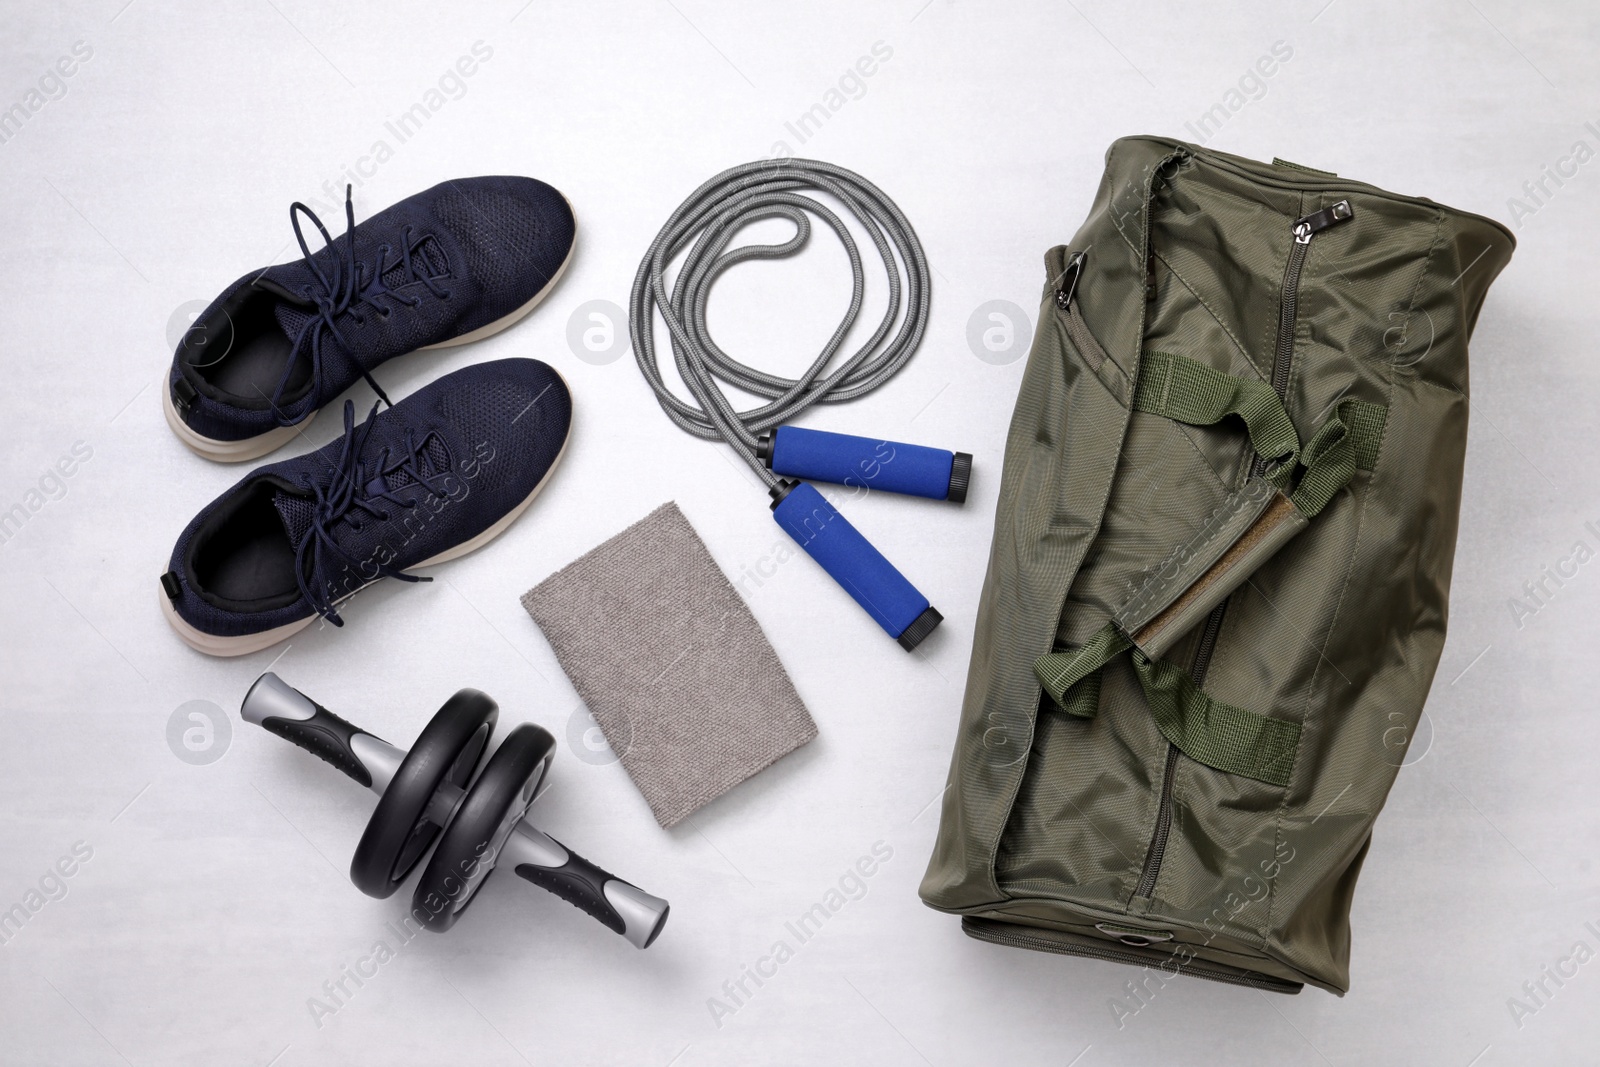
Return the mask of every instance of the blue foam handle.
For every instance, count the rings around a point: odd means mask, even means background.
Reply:
[[[965,495],[965,475],[954,452],[917,445],[828,432],[784,425],[776,428],[767,458],[769,468],[783,476],[827,482],[941,500],[962,500]],[[952,493],[952,473],[957,472],[958,493]],[[965,457],[965,467],[970,469],[970,457]]]
[[[777,490],[786,492],[773,508],[774,518],[788,534],[842,586],[890,636],[910,650],[936,626],[941,617],[928,601],[876,548],[811,485],[803,483],[786,483]]]

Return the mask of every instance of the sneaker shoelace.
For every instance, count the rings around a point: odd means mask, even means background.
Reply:
[[[358,514],[382,523],[390,520],[389,506],[414,510],[424,496],[418,493],[403,499],[389,488],[389,476],[404,471],[413,479],[405,485],[420,485],[435,497],[444,495],[433,482],[447,472],[430,472],[422,466],[423,448],[407,430],[404,453],[391,465],[389,448],[385,447],[371,465],[361,459],[372,433],[379,404],[375,402],[367,420],[358,428],[354,423],[354,402],[347,399],[344,408],[345,431],[337,460],[320,479],[308,473],[299,479],[300,486],[311,495],[312,509],[309,527],[296,547],[296,577],[301,593],[316,612],[336,626],[344,625],[334,602],[333,580],[341,571],[354,571],[363,584],[387,576],[408,582],[427,582],[432,578],[409,574],[374,557],[363,561],[350,554],[333,536],[333,527],[345,521],[358,533],[363,526]]]
[[[345,209],[347,225],[343,246],[339,246],[314,211],[300,201],[291,204],[291,221],[304,261],[318,285],[304,287],[300,292],[314,305],[315,313],[306,318],[294,335],[288,362],[270,401],[279,425],[289,425],[297,421],[285,415],[279,403],[301,358],[309,359],[311,368],[310,401],[314,405],[323,381],[325,335],[338,341],[337,351],[358,371],[386,406],[391,402],[367,369],[356,360],[351,346],[340,327],[340,319],[348,312],[357,326],[365,325],[364,309],[368,308],[386,320],[397,306],[421,307],[422,296],[403,294],[394,290],[420,281],[436,298],[448,300],[451,295],[426,268],[420,248],[430,235],[415,236],[415,227],[404,227],[397,258],[390,262],[396,249],[388,243],[379,246],[376,265],[370,268],[356,260],[354,234],[353,187],[347,184]],[[323,269],[309,248],[300,219],[302,214],[312,222],[332,250],[331,272]],[[389,286],[383,278],[397,267],[402,268],[399,285]]]

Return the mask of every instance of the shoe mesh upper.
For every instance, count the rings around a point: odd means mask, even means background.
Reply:
[[[376,265],[384,244],[390,247],[383,283],[401,290],[400,300],[377,295],[376,302],[390,311],[386,316],[360,304],[338,315],[338,327],[349,348],[303,309],[287,303],[273,310],[278,326],[292,339],[304,328],[320,337],[322,377],[298,394],[284,394],[278,413],[270,410],[264,398],[220,396],[195,370],[183,366],[183,349],[175,356],[168,388],[186,376],[200,394],[179,405],[180,416],[195,432],[220,441],[244,440],[275,429],[282,419],[299,421],[391,357],[461,336],[508,316],[543,291],[569,255],[576,229],[569,206],[556,189],[528,177],[481,177],[447,181],[396,204],[358,224],[354,236],[356,260],[369,269]],[[202,316],[209,316],[229,298],[261,281],[295,294],[322,289],[306,262],[295,260],[244,276],[222,293]],[[447,297],[438,296],[424,282],[408,280],[399,251],[401,241],[423,238],[412,253],[413,261]],[[339,232],[332,246],[316,250],[312,258],[330,278],[340,251],[349,248],[347,236]]]
[[[409,455],[408,441],[421,452],[420,464],[433,487],[419,486],[411,474],[397,470],[384,475],[384,485],[399,501],[372,496],[377,513],[357,508],[325,529],[357,568],[320,549],[319,582],[338,596],[354,590],[371,577],[370,561],[379,560],[406,569],[478,536],[526,500],[550,470],[566,440],[571,414],[571,399],[557,372],[539,361],[521,358],[472,365],[438,379],[379,414],[361,455],[363,479],[370,480],[385,449],[390,452],[384,466],[393,466]],[[337,475],[342,438],[314,452],[258,468],[202,510],[178,538],[169,567],[180,578],[180,595],[173,604],[181,618],[204,632],[222,637],[263,631],[314,614],[303,595],[290,604],[269,609],[213,602],[196,590],[190,564],[195,546],[208,537],[209,520],[261,478],[272,477],[290,485],[324,484]],[[279,491],[272,502],[294,547],[315,534],[315,504],[308,491]]]
[[[553,455],[564,438],[570,419],[570,400],[559,379],[552,375],[548,380],[520,379],[512,383],[478,380],[440,397],[440,412],[462,435],[468,457],[493,457],[482,463],[479,478],[483,489],[496,489],[518,477],[518,472],[540,457]]]
[[[540,232],[536,218],[514,199],[502,193],[483,191],[453,191],[442,193],[435,205],[436,214],[462,242],[468,261],[468,267],[488,293],[498,293],[512,286],[529,263]]]

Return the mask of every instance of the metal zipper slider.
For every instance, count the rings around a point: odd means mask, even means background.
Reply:
[[[1353,218],[1353,208],[1348,200],[1342,200],[1330,206],[1297,219],[1293,225],[1294,238],[1297,244],[1308,244],[1314,234],[1339,223]]]
[[[1061,281],[1055,293],[1055,303],[1060,311],[1067,311],[1077,288],[1088,253],[1086,249],[1072,255],[1066,264]]]

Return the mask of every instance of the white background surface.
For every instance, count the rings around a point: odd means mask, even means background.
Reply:
[[[1600,961],[1533,1001],[1521,988],[1583,943],[1600,951],[1594,657],[1600,562],[1587,562],[1519,623],[1510,603],[1582,543],[1600,551],[1594,429],[1598,160],[1516,220],[1520,249],[1489,297],[1473,346],[1473,414],[1450,636],[1419,741],[1379,823],[1355,903],[1351,994],[1276,997],[1185,978],[1118,1027],[1110,1008],[1131,968],[986,946],[916,900],[956,722],[998,483],[998,461],[1022,363],[986,363],[967,344],[968,318],[991,299],[1036,308],[1043,253],[1082,221],[1112,138],[1146,132],[1181,136],[1281,40],[1294,52],[1209,139],[1211,146],[1264,159],[1277,155],[1513,222],[1510,201],[1582,141],[1600,150],[1596,7],[1491,0],[1232,4],[713,4],[706,2],[319,5],[302,0],[183,5],[147,0],[11,4],[0,40],[0,107],[19,100],[80,40],[93,54],[0,150],[6,233],[0,271],[0,510],[20,501],[77,441],[93,453],[0,549],[0,906],[20,901],[81,840],[93,855],[0,951],[0,1061],[21,1064],[413,1063],[780,1064],[1516,1063],[1593,1061]],[[969,450],[978,463],[966,508],[875,496],[848,512],[948,617],[921,655],[905,656],[804,557],[744,591],[820,726],[819,740],[665,833],[617,764],[581,760],[567,730],[582,709],[516,597],[544,576],[668,498],[678,501],[730,578],[754,569],[782,538],[752,480],[728,454],[671,428],[628,357],[595,366],[568,348],[568,318],[587,300],[624,302],[640,254],[678,201],[720,168],[772,154],[778,144],[857,169],[893,196],[917,227],[935,270],[932,327],[917,359],[883,391],[807,424]],[[177,641],[157,614],[157,578],[187,518],[244,472],[197,459],[170,436],[158,409],[173,316],[247,270],[288,256],[287,204],[302,198],[342,231],[331,193],[381,138],[393,156],[359,176],[357,218],[450,176],[527,172],[566,191],[580,219],[579,253],[561,286],[529,320],[484,344],[391,362],[378,376],[396,398],[449,369],[492,357],[537,356],[560,368],[575,392],[576,435],[564,467],[537,505],[493,547],[437,571],[433,584],[373,589],[349,607],[347,624],[238,661],[206,659]],[[675,905],[661,942],[642,954],[557,899],[502,874],[452,933],[418,937],[318,1026],[307,1001],[369,951],[406,904],[362,897],[344,875],[371,800],[344,778],[235,717],[246,685],[272,662],[285,679],[377,734],[405,744],[453,689],[472,684],[499,698],[504,722],[539,721],[563,740],[554,786],[535,811],[549,831]],[[849,295],[843,254],[822,234],[799,260],[739,267],[719,288],[711,320],[725,347],[771,370],[797,369],[830,332]],[[720,1027],[707,1005],[879,841],[894,857]],[[168,718],[196,699],[226,708],[235,729],[221,760],[194,767],[168,748]],[[405,144],[385,129],[481,40],[493,53]],[[893,53],[804,145],[787,128],[879,42]],[[308,432],[319,445],[338,431],[329,411]],[[1537,1009],[1514,1021],[1508,997]]]

